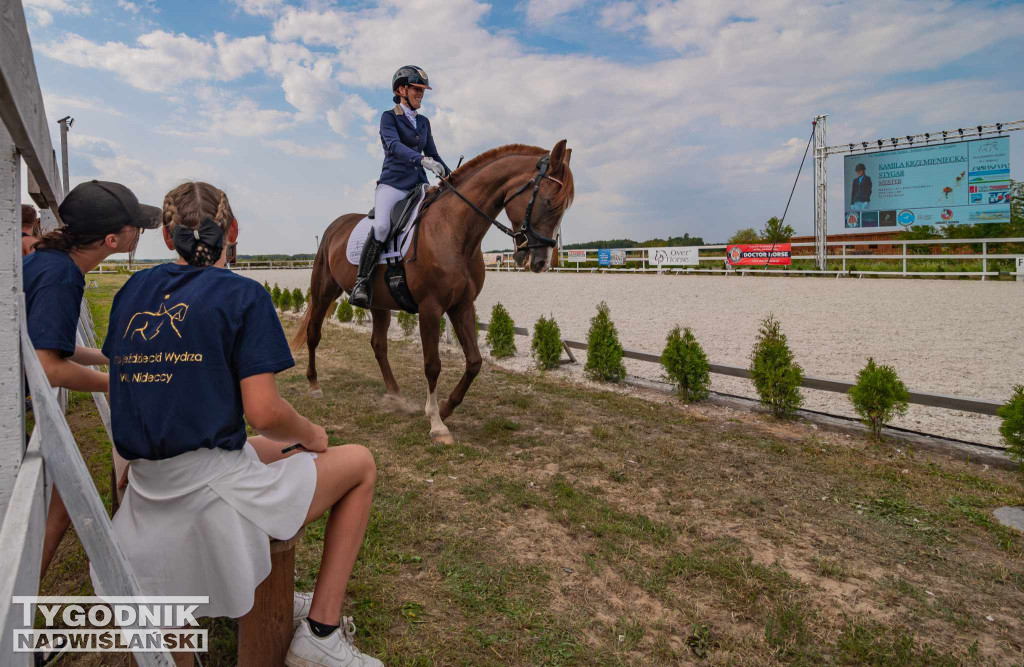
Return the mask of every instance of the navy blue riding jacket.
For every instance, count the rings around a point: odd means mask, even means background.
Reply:
[[[424,155],[438,161],[450,171],[438,154],[432,135],[429,120],[421,114],[416,115],[416,128],[406,117],[400,105],[396,105],[393,109],[383,112],[380,122],[380,138],[385,151],[385,157],[379,182],[403,190],[410,190],[419,183],[428,183],[424,168],[419,163]]]

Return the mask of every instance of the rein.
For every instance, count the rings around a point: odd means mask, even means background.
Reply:
[[[440,179],[447,187],[479,215],[512,239],[517,251],[521,251],[536,248],[549,248],[557,246],[557,241],[539,234],[532,229],[531,222],[532,211],[539,189],[540,183],[546,178],[564,187],[563,182],[546,174],[550,167],[550,155],[546,154],[539,159],[537,165],[537,174],[531,179],[525,183],[502,203],[503,210],[511,201],[524,192],[532,185],[532,193],[524,214],[524,221],[521,229],[517,232],[487,214],[463,195],[446,179]]]

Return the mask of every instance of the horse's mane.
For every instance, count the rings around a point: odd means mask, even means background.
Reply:
[[[472,158],[453,171],[448,180],[456,187],[462,184],[461,181],[488,164],[502,157],[513,155],[541,156],[549,153],[549,149],[523,144],[509,144],[491,149]],[[574,181],[571,170],[565,164],[563,185],[551,201],[553,206],[565,209],[570,205],[574,196]],[[428,196],[431,203],[447,193],[448,189],[437,185]]]

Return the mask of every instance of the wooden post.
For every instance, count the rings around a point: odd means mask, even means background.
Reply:
[[[271,540],[271,572],[255,591],[254,604],[251,610],[239,620],[237,664],[256,667],[277,667],[283,664],[293,636],[293,601],[294,591],[295,545],[303,538],[305,528],[287,541]]]
[[[0,122],[0,424],[5,425],[0,431],[0,520],[4,516],[25,450],[24,402],[19,333],[19,295],[22,291],[20,227],[20,159],[13,141],[4,125]]]

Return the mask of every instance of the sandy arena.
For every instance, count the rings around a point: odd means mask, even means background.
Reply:
[[[554,314],[564,338],[583,341],[598,301],[608,302],[624,348],[659,354],[669,330],[676,325],[691,326],[713,362],[746,367],[760,319],[772,311],[779,318],[805,374],[852,381],[869,356],[895,367],[908,387],[914,390],[1005,401],[1016,383],[1024,382],[1024,284],[1011,282],[630,275],[552,273],[538,275],[488,271],[486,285],[476,304],[481,321],[489,320],[491,307],[501,301],[519,325],[529,328],[540,315]],[[991,445],[1001,445],[996,417],[912,405],[909,414],[895,425]],[[853,416],[846,395],[804,389],[806,408]],[[244,271],[254,279],[305,290],[309,285],[310,270]],[[753,387],[747,380],[711,375],[714,390],[754,397]],[[649,363],[626,361],[628,373],[660,380],[661,368]],[[527,368],[528,341],[517,341],[523,359],[515,363]]]

